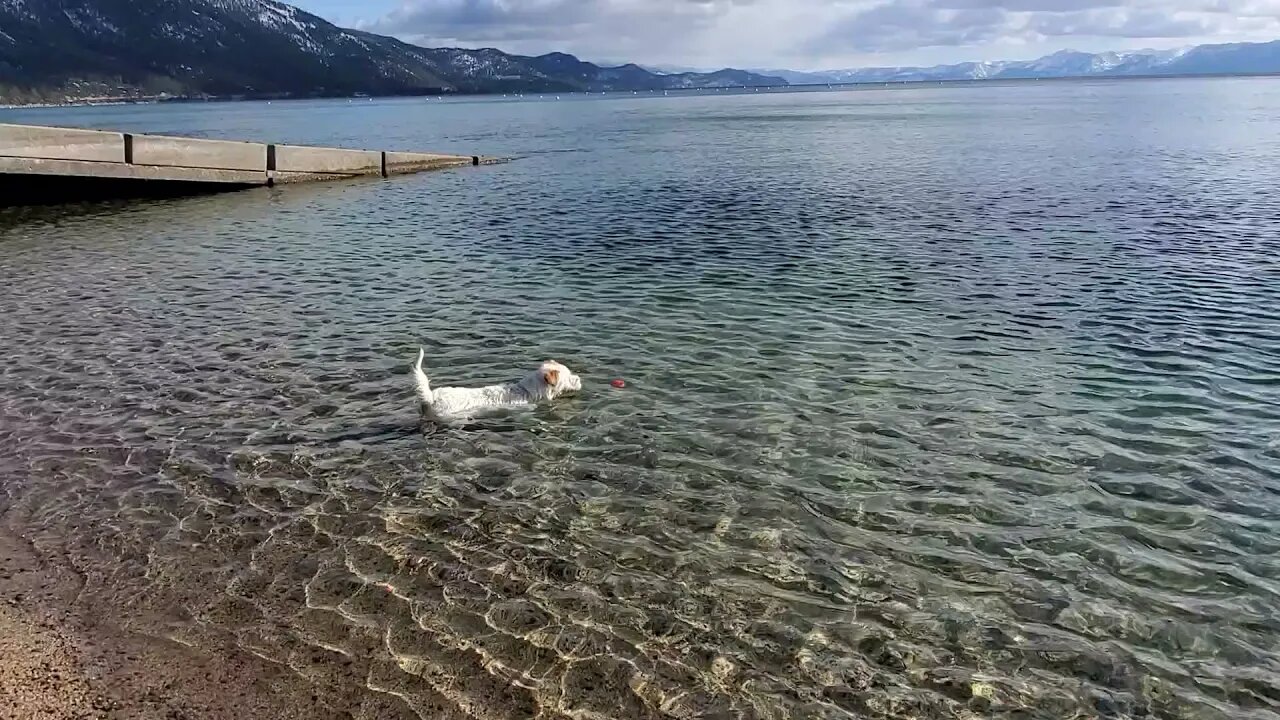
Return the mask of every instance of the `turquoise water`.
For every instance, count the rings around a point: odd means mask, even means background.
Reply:
[[[136,630],[212,649],[227,641],[297,670],[336,708],[391,694],[404,717],[1280,718],[1280,199],[1280,81],[1253,79],[1029,83],[841,92],[543,99],[338,101],[2,111],[0,119],[206,136],[515,156],[510,164],[381,180],[282,188],[184,200],[0,212],[0,483],[4,522],[89,575],[83,602],[110,609]],[[585,393],[550,406],[447,428],[420,425],[407,369],[421,345],[438,384],[503,381],[552,356],[584,375]]]

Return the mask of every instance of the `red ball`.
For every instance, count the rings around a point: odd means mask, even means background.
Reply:
[[[611,383],[613,387],[618,388],[624,388],[626,385],[625,381],[621,379],[614,379]]]

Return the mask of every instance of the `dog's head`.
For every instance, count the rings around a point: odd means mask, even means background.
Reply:
[[[581,390],[582,386],[581,378],[575,374],[562,364],[552,360],[543,363],[527,380],[527,384],[535,390],[537,394],[549,400]]]

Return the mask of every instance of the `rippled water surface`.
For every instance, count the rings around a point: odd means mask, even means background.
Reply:
[[[1180,80],[648,98],[283,103],[4,112],[0,119],[269,140],[518,155],[505,166],[193,199],[0,213],[0,500],[4,521],[83,569],[88,601],[118,613],[140,631],[214,649],[227,640],[313,679],[323,702],[369,693],[406,718],[1280,718],[1280,81]],[[437,384],[503,381],[552,356],[585,376],[580,397],[459,427],[422,427],[407,370],[420,344]]]

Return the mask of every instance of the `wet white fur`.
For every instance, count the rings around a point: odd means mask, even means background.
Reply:
[[[414,372],[418,394],[426,414],[435,419],[445,421],[469,418],[484,411],[519,407],[556,399],[562,395],[581,390],[581,379],[565,366],[549,360],[517,382],[477,388],[443,387],[433,389],[422,365],[426,353],[420,349]]]

